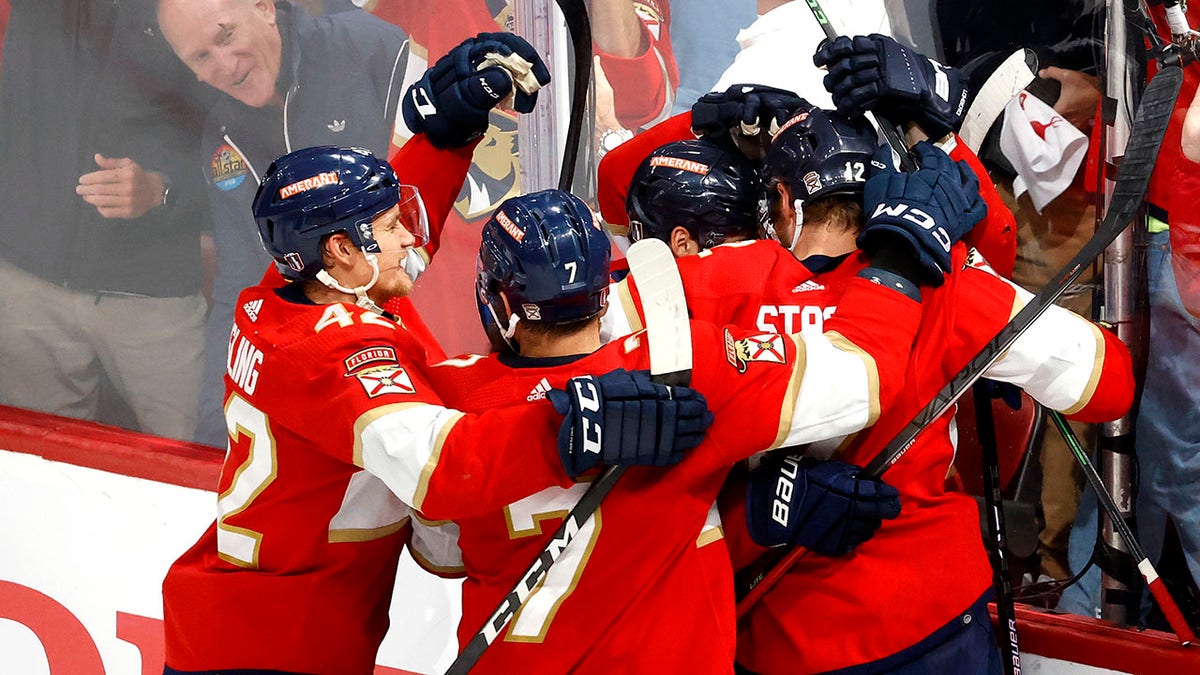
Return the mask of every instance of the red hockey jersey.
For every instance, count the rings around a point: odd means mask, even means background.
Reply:
[[[902,512],[897,519],[885,522],[877,535],[844,558],[807,555],[749,612],[739,634],[739,662],[759,673],[815,673],[879,660],[918,642],[968,609],[991,585],[992,573],[981,538],[977,505],[969,495],[944,490],[945,478],[954,459],[956,435],[952,413],[929,426],[884,478],[901,492]],[[926,311],[910,360],[905,389],[892,407],[885,410],[876,426],[860,434],[840,458],[865,465],[1033,296],[999,277],[960,245],[955,250],[955,263],[962,271],[950,276],[942,288],[925,294]],[[1019,385],[1041,403],[1087,422],[1109,421],[1123,415],[1131,405],[1134,384],[1128,350],[1115,336],[1063,308],[1052,306],[984,375]],[[835,303],[841,270],[814,279],[829,288],[821,292]],[[730,531],[744,523],[744,518],[728,514]],[[813,629],[812,616],[822,616],[820,629]]]
[[[679,465],[666,471],[631,467],[506,630],[484,654],[473,673],[732,672],[734,629],[732,571],[712,504],[732,463],[758,450],[842,434],[870,423],[878,408],[895,394],[897,359],[903,361],[919,311],[916,302],[859,278],[850,282],[842,321],[831,321],[829,334],[803,339],[771,333],[720,330],[711,324],[693,323],[694,367],[692,385],[705,394],[716,418],[705,441]],[[460,641],[465,644],[514,585],[587,486],[549,489],[481,517],[457,520],[460,545],[466,568]],[[536,367],[510,367],[494,356],[453,359],[435,367],[432,373],[447,404],[475,409],[541,399],[550,387],[561,387],[570,376],[620,367],[639,370],[649,367],[644,333],[637,333],[580,359],[541,360]]]
[[[426,351],[401,325],[349,304],[314,305],[283,300],[276,284],[264,284],[242,292],[230,341],[224,410],[232,438],[220,479],[217,522],[170,569],[163,585],[167,664],[179,670],[246,668],[337,675],[373,672],[376,653],[387,627],[387,612],[398,556],[408,536],[410,505],[438,518],[483,514],[550,486],[570,484],[558,459],[556,436],[562,417],[545,401],[470,416],[442,406],[423,373]]]
[[[953,460],[955,436],[951,414],[928,428],[884,479],[901,491],[902,513],[849,556],[835,559],[809,554],[747,615],[739,635],[739,663],[763,674],[822,672],[877,660],[918,642],[967,608],[991,585],[991,571],[979,534],[977,507],[969,496],[944,491],[945,476]],[[1032,296],[999,276],[959,243],[953,253],[956,272],[938,289],[925,289],[922,324],[909,363],[904,391],[874,427],[857,436],[839,458],[864,465],[927,403]],[[814,276],[783,248],[766,241],[718,246],[699,256],[679,260],[692,315],[709,320],[730,321],[746,327],[785,324],[807,331],[818,330],[837,313],[842,288],[867,262],[851,257],[832,271]],[[1087,422],[1107,421],[1123,415],[1132,402],[1133,382],[1128,351],[1117,338],[1071,312],[1053,305],[984,375],[1019,385],[1044,404]],[[745,535],[743,510],[722,514],[735,561],[757,550]],[[836,442],[810,445],[810,452],[823,456],[835,450]],[[623,282],[618,297],[636,297],[636,289]]]

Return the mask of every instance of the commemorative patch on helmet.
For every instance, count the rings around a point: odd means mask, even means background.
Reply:
[[[739,339],[735,339],[729,330],[725,328],[724,335],[724,343],[727,361],[741,373],[745,372],[750,362],[759,362],[779,364],[787,364],[786,349],[783,336],[779,334],[759,334]]]
[[[810,195],[820,190],[823,186],[820,174],[815,171],[810,171],[803,176],[803,181],[807,191]]]

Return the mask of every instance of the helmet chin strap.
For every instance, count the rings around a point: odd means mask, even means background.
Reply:
[[[356,305],[381,315],[383,311],[367,294],[378,280],[380,272],[376,255],[371,253],[365,253],[365,257],[373,271],[372,278],[366,284],[351,288],[344,286],[325,270],[318,271],[316,278],[328,287],[336,291],[347,294],[354,294],[357,298]]]
[[[799,199],[795,199],[793,203],[795,220],[791,242],[786,245],[789,251],[793,250],[797,243],[799,238],[803,223],[803,200]]]
[[[495,309],[489,301],[485,305],[497,327],[502,327],[501,336],[508,348],[515,354],[520,354],[520,350],[518,345],[513,339],[517,325],[520,320],[519,316],[514,313],[510,314],[509,319],[508,326],[504,328],[505,324],[500,321]]]
[[[793,250],[798,241],[803,222],[803,200],[799,199],[795,199],[793,203],[795,219],[792,235],[789,242],[783,241],[778,230],[769,218],[766,222],[766,231],[768,235],[786,247],[789,251]]]

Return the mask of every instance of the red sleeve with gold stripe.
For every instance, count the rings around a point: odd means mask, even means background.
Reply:
[[[633,177],[640,163],[661,145],[675,141],[695,138],[691,131],[691,115],[690,111],[672,117],[638,134],[606,154],[599,164],[597,177],[599,206],[604,221],[610,225],[621,227],[629,226],[625,208],[626,197]]]
[[[1135,386],[1128,349],[1118,338],[1090,321],[1062,307],[1051,305],[984,374],[988,378],[1009,382],[1021,387],[1042,404],[1084,422],[1103,422],[1121,418],[1131,406]],[[996,333],[1032,299],[1033,295],[1024,289],[999,277],[973,256],[968,259],[960,280],[971,302],[957,302],[959,315],[954,325],[981,331],[975,336],[960,336],[964,341],[980,344]]]
[[[320,405],[277,405],[275,415],[286,428],[295,430],[321,451],[363,468],[383,481],[403,501],[431,518],[442,519],[479,514],[550,486],[569,482],[557,453],[557,434],[562,418],[547,401],[470,415],[445,407],[425,375],[424,353],[411,335],[374,313],[340,304],[308,308],[304,318],[291,323],[304,325],[304,336],[268,358],[261,380],[278,399],[296,399],[296,392],[320,392]],[[293,327],[293,332],[265,338],[297,336]]]
[[[860,277],[855,277],[849,281],[839,302],[837,311],[825,325],[825,334],[831,343],[844,352],[855,356],[864,362],[876,394],[868,425],[878,420],[881,408],[889,405],[903,387],[909,354],[921,319],[921,304],[896,291]],[[821,404],[821,392],[813,392],[815,406]]]
[[[435,254],[440,243],[442,230],[447,219],[461,190],[471,164],[474,150],[482,138],[462,148],[450,149],[440,149],[433,146],[423,134],[416,134],[405,142],[389,160],[401,183],[414,185],[418,188],[427,213],[430,232],[430,239],[420,251],[427,261]]]
[[[1002,200],[990,176],[975,153],[956,135],[949,156],[953,159],[966,161],[978,178],[980,186],[979,194],[987,204],[987,213],[984,219],[965,236],[964,242],[978,250],[997,273],[1006,278],[1012,278],[1015,262],[1017,243],[1017,229],[1015,217]]]

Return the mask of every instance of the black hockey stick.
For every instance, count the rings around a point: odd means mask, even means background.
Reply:
[[[975,382],[1049,306],[1053,304],[1078,277],[1129,224],[1142,204],[1161,144],[1178,96],[1183,76],[1180,67],[1166,67],[1159,71],[1147,86],[1137,112],[1106,216],[1094,235],[1042,290],[1003,328],[980,351],[864,468],[864,476],[879,477],[905,454],[923,429],[946,413],[971,384]],[[806,551],[803,547],[794,547],[768,570],[753,579],[736,607],[739,618],[771,588]]]
[[[991,388],[986,382],[976,382],[973,386],[973,397],[977,426],[977,434],[981,448],[981,462],[985,484],[984,499],[985,509],[988,515],[987,530],[990,540],[988,551],[993,571],[998,622],[1002,633],[1007,633],[1007,639],[1002,640],[1004,659],[1003,667],[1006,675],[1019,675],[1021,671],[1021,660],[1015,614],[1014,600],[1007,546],[1007,534],[999,469],[999,462]]]
[[[590,22],[584,0],[555,0],[563,16],[571,38],[574,63],[570,114],[558,187],[565,191],[571,191],[581,143],[584,117],[587,109],[587,102],[592,74],[592,55],[593,49]]]
[[[653,381],[671,386],[685,386],[689,383],[692,366],[692,348],[686,301],[681,280],[673,255],[664,242],[656,239],[647,239],[634,243],[626,252],[631,274],[637,283],[644,313]],[[589,520],[624,472],[626,466],[613,466],[605,469],[583,494],[551,537],[547,545],[481,628],[466,645],[447,671],[446,675],[465,675],[477,662],[487,648],[501,633],[525,601],[541,584],[550,568]]]
[[[885,119],[869,111],[864,114],[873,122],[888,145],[899,157],[901,167],[904,171],[911,172],[917,169],[915,162],[906,147],[896,127]],[[814,17],[824,32],[828,40],[833,40],[840,37],[817,0],[805,0]]]
[[[1195,635],[1151,562],[1120,511],[1112,496],[1105,487],[1099,474],[1062,414],[1056,411],[1050,411],[1050,418],[1064,439],[1110,520],[1132,556],[1137,562],[1137,567],[1153,596],[1157,601],[1168,623],[1184,646],[1195,641]]]

